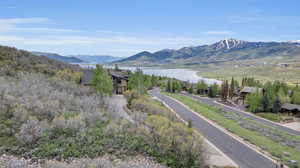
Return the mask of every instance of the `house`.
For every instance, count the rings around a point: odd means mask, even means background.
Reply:
[[[127,71],[117,70],[109,70],[109,74],[111,75],[113,81],[114,91],[115,94],[122,94],[126,91],[128,90],[128,85],[129,73]]]
[[[281,108],[281,112],[287,113],[290,114],[297,116],[299,116],[300,118],[300,105],[294,104],[286,103],[282,105]]]
[[[248,95],[252,93],[256,93],[257,91],[260,92],[264,90],[262,88],[254,87],[250,87],[246,86],[242,88],[239,93],[240,99],[242,99],[244,105],[244,102],[247,96]]]
[[[123,94],[128,88],[128,81],[129,75],[128,71],[118,70],[116,70],[108,69],[108,73],[111,77],[113,82],[113,92],[116,94]],[[85,86],[90,86],[93,84],[91,83],[93,76],[93,70],[89,69],[85,69],[87,70],[84,70],[83,75],[81,79],[80,83]]]

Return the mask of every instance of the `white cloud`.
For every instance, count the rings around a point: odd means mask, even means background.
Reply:
[[[15,28],[10,30],[10,31],[17,32],[28,32],[43,33],[77,33],[82,31],[70,29],[63,29],[51,28],[35,27],[33,28]]]
[[[231,35],[235,33],[228,31],[206,31],[208,32],[203,32],[203,34],[210,35]]]
[[[0,32],[4,33],[13,32],[22,32],[41,33],[72,33],[81,32],[78,30],[67,29],[63,29],[44,27],[22,27],[21,25],[31,26],[34,24],[40,24],[51,23],[51,20],[47,18],[7,18],[5,19],[0,19]]]
[[[21,43],[25,42],[29,44],[38,45],[68,45],[77,44],[81,45],[94,44],[115,44],[138,45],[171,45],[180,44],[185,45],[183,44],[189,45],[197,43],[200,43],[200,39],[189,38],[181,37],[139,37],[123,36],[101,37],[76,36],[55,36],[39,37],[41,38],[36,37],[14,36],[4,35],[0,36],[0,42],[10,42]]]
[[[24,24],[39,23],[48,23],[51,21],[47,18],[40,18],[34,17],[36,18],[10,18],[0,19],[0,23],[5,24]]]

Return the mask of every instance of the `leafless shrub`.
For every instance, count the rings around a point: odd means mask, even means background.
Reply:
[[[75,130],[82,131],[86,128],[86,124],[82,118],[83,117],[79,115],[77,116],[71,117],[67,119],[62,116],[56,117],[52,122],[52,128],[62,129],[66,129],[66,128]]]
[[[32,119],[30,121],[29,119],[26,123],[22,124],[19,134],[17,136],[20,141],[26,144],[30,144],[36,142],[42,135],[45,130],[45,128],[43,128],[40,122],[36,120]]]
[[[6,158],[0,158],[5,161],[2,161],[3,162],[5,163],[1,164],[0,164],[0,167],[2,167],[2,166],[6,168],[30,168],[29,163],[28,165],[28,161],[26,161],[26,160],[13,157],[8,157]],[[1,161],[0,162],[1,163]]]
[[[98,121],[107,121],[106,111],[109,109],[103,100],[103,97],[98,95],[90,89],[86,87],[82,87],[73,83],[49,78],[42,75],[32,74],[21,74],[18,78],[4,77],[0,77],[0,110],[4,112],[8,111],[13,114],[11,119],[14,123],[11,129],[18,132],[18,138],[21,142],[28,143],[36,141],[41,135],[44,130],[41,125],[43,123],[49,123],[47,127],[70,128],[77,130],[82,130],[87,127],[95,125]],[[31,118],[36,118],[33,120],[27,120]]]

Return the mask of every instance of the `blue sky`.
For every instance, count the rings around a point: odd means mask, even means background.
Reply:
[[[251,41],[279,41],[300,40],[300,0],[183,0],[79,0],[1,0],[0,5],[0,45],[8,45],[27,50],[53,52],[65,55],[74,54],[106,54],[116,56],[126,57],[145,50],[150,51],[155,51],[167,48],[175,49],[187,46],[194,46],[213,43],[222,39],[231,37]]]

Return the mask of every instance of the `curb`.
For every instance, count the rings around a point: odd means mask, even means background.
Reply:
[[[233,107],[220,103],[215,100],[213,100],[213,102],[219,105],[235,110],[240,112],[251,116],[256,118],[261,119],[265,121],[269,122],[278,126],[281,126],[292,130],[297,131],[300,133],[300,131],[286,127],[286,126],[276,122],[266,119],[256,115],[250,113],[239,109],[234,107]],[[197,95],[191,95],[199,98],[203,98],[208,99],[210,98],[202,97],[201,97]],[[288,134],[295,135],[295,134],[287,132]],[[194,99],[196,98],[190,97]],[[186,96],[185,94],[184,96]],[[199,101],[198,99],[197,101]]]
[[[234,167],[239,168],[239,166],[230,158],[225,154],[218,148],[207,139],[204,137],[203,136],[204,141],[212,147],[217,151],[229,161]],[[165,105],[163,106],[165,106],[173,112],[177,118],[181,120],[181,121],[187,125],[188,125],[188,122],[186,121],[179,115],[168,105],[163,101],[157,97],[155,96],[151,96],[155,99],[159,101]],[[168,97],[170,98],[169,95]]]
[[[190,108],[181,102],[176,99],[169,96],[165,95],[166,96],[173,100],[182,105],[196,115],[206,121],[213,126],[218,129],[225,133],[244,145],[253,150],[262,156],[270,160],[276,164],[277,163],[277,159],[276,161],[275,158],[266,151],[263,150],[259,147],[249,142],[244,141],[243,138],[239,137],[239,136],[232,133],[223,127],[211,120],[194,111]]]
[[[216,101],[213,101],[216,103],[222,106],[224,106],[228,108],[232,108],[230,109],[236,110],[242,113],[247,114],[252,116],[263,120],[279,126],[285,127],[290,129],[293,130],[300,132],[300,131],[293,129],[292,129],[288,127],[286,127],[286,126],[276,122],[269,120],[253,114],[249,112],[244,111],[237,108],[228,106]],[[291,134],[293,133],[288,133]]]

